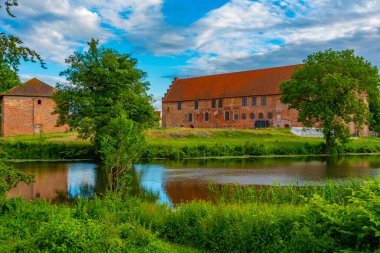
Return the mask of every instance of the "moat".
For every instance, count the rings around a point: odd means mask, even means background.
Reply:
[[[219,185],[231,184],[246,185],[269,185],[274,184],[285,185],[294,184],[303,185],[322,184],[329,180],[340,181],[356,177],[362,178],[373,177],[380,174],[380,156],[355,156],[353,157],[331,158],[275,158],[271,159],[265,158],[238,160],[222,160],[167,162],[159,162],[144,164],[136,164],[131,172],[133,186],[140,191],[152,192],[157,195],[159,203],[176,204],[197,199],[208,199],[208,184],[213,183]],[[70,199],[80,197],[91,197],[95,194],[100,194],[106,190],[106,176],[98,164],[90,162],[21,162],[10,164],[14,167],[35,175],[35,182],[31,185],[20,184],[8,193],[8,197],[21,196],[25,199],[43,198],[52,200],[57,199]]]

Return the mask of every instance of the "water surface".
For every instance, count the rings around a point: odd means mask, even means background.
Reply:
[[[380,156],[368,156],[366,157],[322,158],[278,158],[270,159],[266,158],[233,160],[210,160],[171,162],[161,162],[145,164],[136,164],[131,172],[133,180],[135,192],[150,191],[157,195],[159,203],[177,204],[181,202],[196,199],[208,199],[208,183],[213,183],[221,185],[226,184],[253,185],[270,185],[275,183],[283,185],[294,184],[322,184],[328,180],[340,181],[352,177],[372,177],[380,174]],[[11,164],[15,167],[35,175],[35,182],[29,186],[22,183],[8,193],[8,197],[21,196],[25,199],[43,198],[48,199],[67,199],[81,197],[92,197],[95,193],[100,194],[106,190],[106,175],[98,164],[89,162],[23,162]]]

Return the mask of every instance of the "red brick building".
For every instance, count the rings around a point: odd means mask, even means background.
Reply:
[[[17,86],[2,94],[0,94],[2,108],[1,121],[1,130],[3,136],[26,135],[34,134],[43,132],[44,133],[63,132],[67,130],[67,126],[56,127],[58,115],[51,114],[54,111],[55,103],[50,96],[58,90],[39,80],[34,78],[26,82],[19,86]]]
[[[248,71],[182,79],[175,79],[162,100],[162,125],[165,127],[194,127],[217,128],[238,128],[283,127],[302,126],[297,121],[298,112],[295,110],[289,110],[288,107],[280,102],[280,93],[279,86],[282,81],[290,78],[294,70],[298,65]]]

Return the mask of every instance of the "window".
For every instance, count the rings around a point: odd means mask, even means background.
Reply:
[[[255,114],[254,113],[250,113],[250,119],[253,119],[251,120],[255,119]]]
[[[266,96],[262,96],[261,103],[261,105],[266,105]]]
[[[242,106],[247,106],[247,98],[242,98]]]
[[[168,106],[167,108],[167,112],[171,111],[170,110]]]
[[[268,114],[268,119],[272,119],[273,117],[273,115],[270,111]]]
[[[229,118],[229,113],[227,110],[225,113],[225,120],[227,121],[231,120]]]
[[[263,119],[264,117],[263,118],[263,113],[259,113],[259,117],[258,115],[259,119]]]
[[[209,113],[207,111],[205,114],[205,121],[209,121]]]
[[[246,114],[243,113],[241,117],[243,120],[246,120]]]
[[[37,101],[39,106],[40,104],[41,106],[42,101],[40,100]]]
[[[216,108],[216,100],[214,98],[212,101],[212,108]]]
[[[181,102],[178,102],[177,107],[178,110],[181,110]]]
[[[223,106],[223,101],[224,100],[220,99],[218,101],[218,108],[222,108]]]
[[[194,109],[198,109],[198,102],[199,101],[195,100],[194,105]]]
[[[238,113],[234,114],[234,120],[238,120],[239,118],[238,114],[236,114]]]
[[[257,104],[257,97],[252,97],[251,105],[254,106],[258,105]]]
[[[192,122],[192,119],[193,117],[191,113],[189,113],[188,116],[188,121],[191,122]]]

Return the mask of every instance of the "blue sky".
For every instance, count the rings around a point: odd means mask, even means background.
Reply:
[[[48,69],[41,69],[38,64],[23,63],[19,73],[23,80],[36,76],[52,85],[59,81],[65,81],[58,74],[67,67],[63,60],[76,51],[86,50],[86,44],[92,37],[99,38],[103,46],[113,48],[121,52],[128,53],[138,59],[140,68],[148,73],[148,79],[151,84],[151,92],[157,100],[156,107],[160,107],[160,100],[174,76],[187,77],[295,64],[301,63],[307,55],[317,51],[331,48],[335,50],[346,49],[353,49],[375,65],[380,66],[380,0],[335,1],[325,0],[274,0],[270,1],[230,0],[81,0],[19,0],[19,6],[13,9],[16,19],[6,16],[3,10],[0,16],[0,30],[20,37],[26,45],[36,50],[46,60]]]

